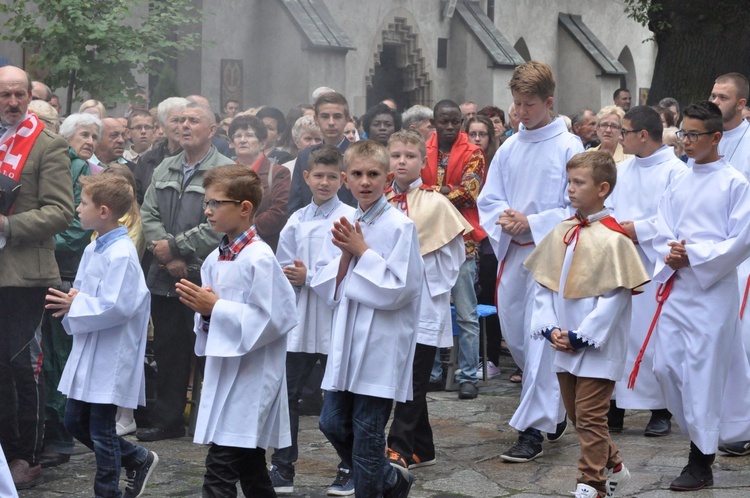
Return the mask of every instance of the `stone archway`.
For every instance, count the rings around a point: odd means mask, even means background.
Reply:
[[[393,22],[387,24],[381,35],[381,41],[377,44],[372,57],[372,64],[365,80],[367,92],[367,108],[387,98],[394,98],[399,109],[403,110],[416,104],[432,107],[432,82],[427,67],[427,63],[419,41],[419,36],[403,17],[395,17]]]
[[[629,47],[625,46],[620,53],[618,60],[625,68],[627,70],[627,74],[620,76],[620,87],[629,89],[633,98],[633,106],[638,105],[638,91],[635,65],[633,57]]]

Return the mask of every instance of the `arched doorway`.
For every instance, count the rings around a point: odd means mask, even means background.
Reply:
[[[633,106],[637,105],[638,90],[637,85],[637,81],[633,57],[629,47],[625,46],[622,50],[617,60],[624,66],[628,73],[620,76],[620,87],[629,89],[632,97],[633,97]]]
[[[532,60],[528,47],[523,37],[521,37],[514,46],[514,49],[520,54],[524,61],[528,62]]]
[[[408,25],[405,18],[397,17],[382,32],[382,40],[376,47],[372,58],[373,62],[365,81],[367,90],[366,104],[368,108],[387,98],[391,98],[395,100],[400,110],[404,110],[416,104],[432,107],[431,79],[427,70],[425,58],[419,45],[419,35],[413,32],[413,28]]]

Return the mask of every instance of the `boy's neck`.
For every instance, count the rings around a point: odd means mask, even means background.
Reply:
[[[114,219],[109,219],[107,220],[102,220],[102,224],[94,229],[98,234],[98,236],[102,236],[120,227],[118,220]]]
[[[312,202],[317,206],[321,206],[323,205],[332,199],[336,194],[334,192],[334,195],[326,199],[318,198],[314,196],[313,195]]]
[[[249,229],[254,223],[254,219],[247,219],[249,220],[244,220],[239,224],[232,230],[226,232],[226,235],[230,243],[236,239],[240,235]]]
[[[720,156],[718,152],[718,148],[714,147],[709,154],[699,160],[697,159],[695,160],[695,164],[707,164],[715,162],[719,160]]]
[[[329,145],[337,146],[340,144],[344,137],[343,132],[342,134],[334,138],[327,138],[327,137],[323,139],[324,144]]]
[[[604,210],[605,209],[604,202],[601,202],[603,203],[594,206],[590,206],[590,207],[584,210],[579,208],[578,210],[583,217],[583,218],[587,218],[592,215],[596,214]]]
[[[404,192],[408,191],[410,187],[419,177],[417,177],[408,181],[407,180],[405,184],[399,180],[395,180],[395,183],[398,188],[400,192]]]

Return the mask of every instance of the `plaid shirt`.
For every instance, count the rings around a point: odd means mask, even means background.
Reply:
[[[250,228],[241,234],[230,243],[229,242],[227,235],[224,235],[219,246],[219,261],[234,261],[243,248],[252,243],[258,240],[260,240],[256,233],[256,230],[253,224]]]

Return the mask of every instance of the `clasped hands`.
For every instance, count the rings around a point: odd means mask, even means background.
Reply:
[[[512,236],[517,236],[530,231],[530,228],[527,216],[520,212],[512,209],[506,209],[494,224],[501,226],[504,232]]]

